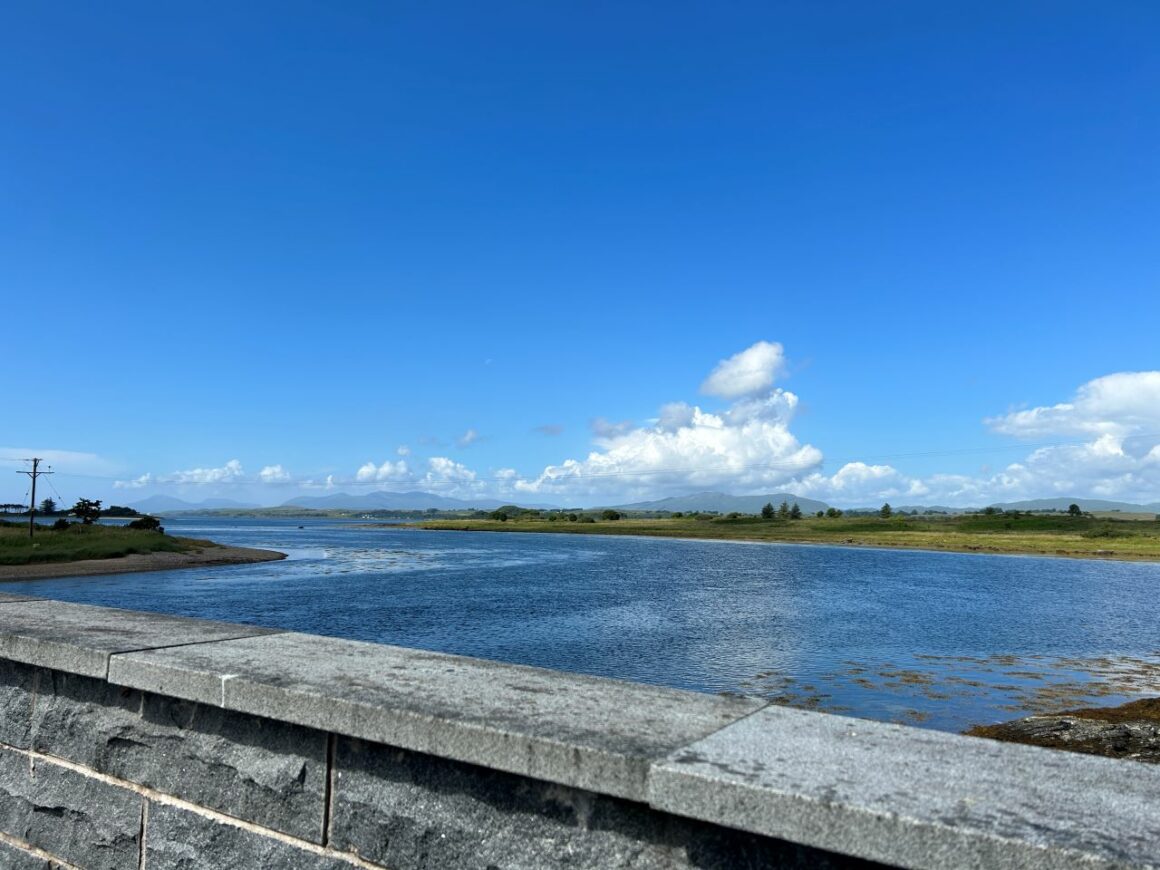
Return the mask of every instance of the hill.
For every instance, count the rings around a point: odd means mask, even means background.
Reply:
[[[223,508],[236,509],[248,509],[260,507],[256,504],[221,498],[211,498],[195,503],[174,497],[162,495],[154,495],[140,501],[131,503],[130,506],[142,513],[153,514],[168,512],[219,509]]]
[[[702,492],[684,496],[671,497],[658,500],[612,506],[619,510],[632,511],[664,511],[693,513],[716,511],[723,514],[734,513],[758,514],[766,503],[772,503],[776,508],[784,500],[791,505],[796,502],[804,513],[810,514],[826,510],[830,505],[820,501],[801,497],[788,493],[737,496],[719,492]]]

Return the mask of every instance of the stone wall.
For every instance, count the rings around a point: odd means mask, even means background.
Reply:
[[[724,698],[386,646],[0,594],[0,867],[169,868],[538,868],[542,867],[725,868],[860,866],[955,867],[1160,866],[1160,769],[764,705],[755,699]]]

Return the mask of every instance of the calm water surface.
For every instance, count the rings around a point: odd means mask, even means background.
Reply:
[[[803,706],[953,730],[1030,711],[1123,700],[1160,691],[1160,564],[871,550],[833,547],[506,533],[464,533],[368,528],[342,522],[187,519],[166,521],[170,532],[232,544],[279,549],[292,557],[279,563],[22,583],[19,592],[72,601],[226,620],[462,654],[710,692],[745,693]]]

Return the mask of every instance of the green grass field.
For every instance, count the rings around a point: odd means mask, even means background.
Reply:
[[[588,523],[541,519],[485,520],[432,520],[415,524],[423,529],[623,535],[831,544],[967,552],[1052,555],[1099,558],[1160,560],[1160,522],[1085,516],[1045,515],[1022,515],[1018,517],[991,515],[874,518],[870,517],[808,518],[797,520],[765,520],[755,517],[724,518],[626,519]]]
[[[37,526],[35,535],[30,540],[27,522],[21,523],[0,522],[0,565],[20,565],[49,562],[67,562],[91,559],[103,559],[158,552],[182,552],[214,545],[209,542],[171,536],[163,533],[128,529],[120,526],[85,525],[75,524],[64,530],[56,531],[48,526]]]

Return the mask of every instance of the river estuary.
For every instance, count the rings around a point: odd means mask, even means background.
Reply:
[[[225,620],[482,657],[710,692],[744,693],[811,708],[951,730],[1044,710],[1104,704],[1160,693],[1160,564],[877,550],[819,546],[540,534],[464,533],[375,528],[340,521],[168,519],[169,532],[236,545],[278,549],[291,555],[283,562],[142,574],[46,580],[7,585],[5,590],[78,602]]]

